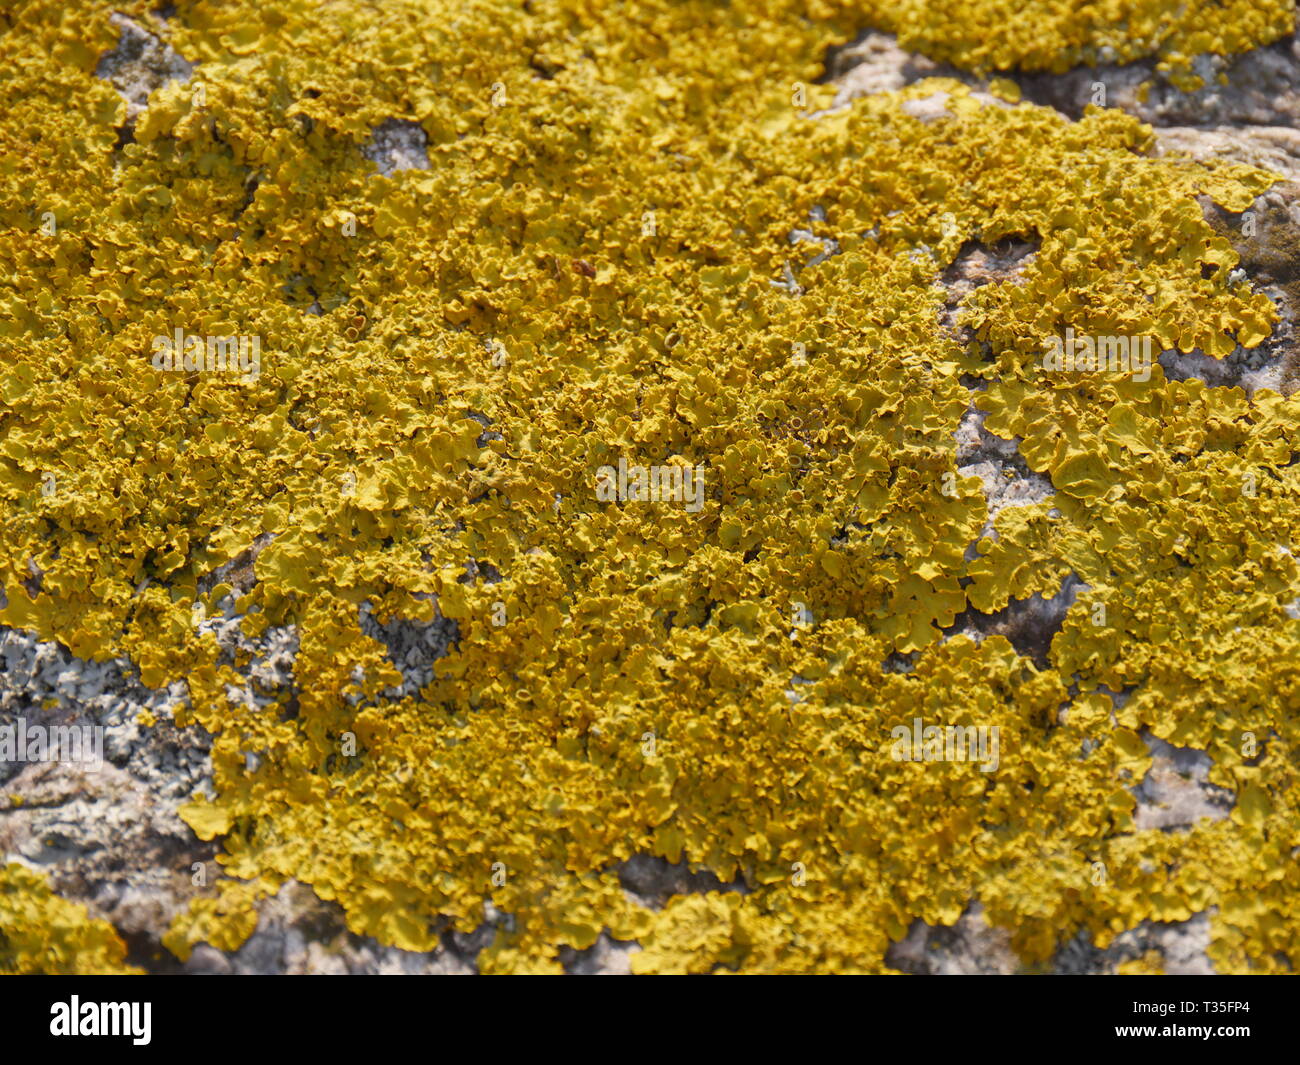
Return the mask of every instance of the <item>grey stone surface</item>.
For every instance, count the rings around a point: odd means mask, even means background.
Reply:
[[[359,613],[359,622],[362,632],[383,644],[388,657],[403,676],[402,686],[385,690],[385,698],[418,697],[420,691],[434,680],[434,662],[448,653],[451,647],[459,638],[459,628],[456,622],[438,615],[430,622],[401,618],[389,618],[382,624],[375,618],[370,603],[362,603]]]
[[[1208,783],[1208,774],[1214,765],[1207,753],[1190,748],[1178,748],[1145,733],[1143,738],[1152,755],[1152,764],[1145,777],[1133,791],[1138,801],[1134,819],[1137,830],[1153,828],[1166,829],[1189,828],[1202,818],[1216,821],[1228,818],[1235,801],[1233,793]]]
[[[476,956],[512,918],[494,912],[471,934],[444,929],[438,950],[420,953],[385,947],[348,932],[341,909],[295,881],[260,903],[257,928],[242,948],[228,953],[201,944],[183,966],[159,946],[173,915],[204,887],[193,882],[196,865],[216,880],[215,845],[199,842],[174,812],[195,794],[212,794],[210,739],[200,727],[174,725],[184,685],[150,692],[125,662],[91,663],[23,633],[0,628],[0,722],[103,727],[105,763],[98,767],[66,762],[0,765],[0,854],[48,872],[55,890],[113,922],[129,943],[132,961],[158,971],[219,974],[278,973],[474,973]],[[1158,126],[1154,154],[1227,159],[1270,167],[1300,182],[1300,54],[1294,39],[1230,60],[1201,59],[1208,87],[1185,95],[1155,76],[1151,63],[1014,77],[1028,100],[1080,115],[1100,82],[1110,104]],[[1268,192],[1254,206],[1258,235],[1244,237],[1241,217],[1205,207],[1242,255],[1242,277],[1272,297],[1284,319],[1267,345],[1220,360],[1166,352],[1160,359],[1170,377],[1199,377],[1212,385],[1293,391],[1299,363],[1295,334],[1300,200],[1294,183]],[[1228,816],[1233,796],[1208,784],[1209,756],[1146,737],[1154,763],[1134,789],[1137,827],[1174,831]],[[889,965],[915,973],[1008,973],[1022,970],[1004,931],[989,926],[976,900],[951,929],[917,922],[887,954]],[[1062,945],[1050,967],[1057,972],[1112,972],[1125,961],[1158,950],[1170,973],[1210,973],[1208,912],[1178,924],[1142,923],[1100,952],[1081,935]],[[957,77],[988,102],[1009,107],[978,78],[902,50],[890,35],[869,33],[829,57],[828,74],[837,86],[834,108],[862,95],[897,89],[934,75]],[[127,102],[127,129],[159,87],[191,78],[196,67],[166,44],[165,12],[149,26],[114,13],[122,37],[95,68]],[[992,517],[1002,510],[1048,498],[1051,482],[1027,469],[1014,441],[994,437],[973,404],[955,432],[958,469],[980,479]],[[291,628],[272,629],[252,641],[243,635],[229,599],[224,613],[197,623],[217,640],[227,665],[247,658],[246,681],[229,694],[250,706],[267,706],[292,685],[297,636]],[[379,620],[363,606],[361,629],[382,643],[404,681],[386,697],[417,696],[458,634],[454,621]],[[1011,604],[993,616],[967,611],[952,628],[980,639],[997,632],[1040,661],[1082,585],[1070,575],[1055,595]],[[941,280],[948,291],[939,324],[960,340],[957,312],[965,296],[984,283],[1013,280],[1037,250],[1030,243],[1010,242],[994,247],[970,244]],[[618,867],[620,883],[632,899],[657,910],[678,894],[749,890],[683,864],[639,854]],[[430,168],[427,138],[418,123],[393,118],[378,126],[361,150],[383,175]],[[788,234],[794,258],[776,284],[797,296],[798,274],[839,252],[839,243],[815,210]],[[639,946],[602,934],[592,947],[560,952],[569,974],[626,973]],[[241,594],[250,589],[262,540],[205,581],[204,590],[226,580]],[[946,116],[947,94],[937,91],[904,107],[923,122]],[[493,568],[470,561],[465,579],[500,580]],[[473,415],[486,428],[479,445],[499,437],[482,415]],[[891,656],[890,668],[907,671],[912,656]],[[1148,98],[1138,99],[1143,81],[1153,82]],[[152,727],[139,722],[145,712],[158,719]]]
[[[1030,658],[1042,669],[1048,664],[1052,640],[1060,629],[1069,610],[1080,593],[1088,590],[1088,586],[1069,573],[1064,579],[1059,590],[1051,596],[1033,595],[1021,600],[1013,600],[1000,610],[988,614],[970,607],[958,615],[953,624],[943,630],[946,640],[961,635],[979,642],[994,634],[1004,636],[1020,654]]]
[[[127,103],[127,121],[129,125],[147,107],[149,94],[171,81],[188,82],[196,66],[180,55],[150,30],[126,16],[116,12],[110,15],[110,21],[121,30],[121,37],[116,47],[103,55],[96,66],[95,76],[109,81]]]
[[[1109,64],[1078,68],[1059,74],[1013,75],[1027,100],[1054,108],[1077,119],[1094,97],[1095,85],[1105,86],[1105,106],[1118,107],[1155,126],[1300,126],[1300,47],[1294,37],[1232,58],[1205,54],[1194,60],[1194,71],[1205,83],[1202,88],[1184,93],[1155,69],[1155,61],[1146,60],[1123,66]],[[1227,79],[1227,85],[1219,83],[1220,75]],[[1149,86],[1143,100],[1142,85]]]
[[[708,870],[693,871],[687,862],[670,863],[666,859],[647,855],[636,855],[621,864],[618,869],[619,880],[625,892],[633,901],[652,909],[660,909],[674,896],[715,891],[733,891],[748,895],[750,889],[741,881],[725,883]]]
[[[93,914],[107,918],[119,929],[139,964],[153,959],[173,914],[194,892],[193,865],[206,863],[215,875],[214,846],[200,842],[175,813],[195,793],[212,794],[209,736],[199,727],[176,728],[173,716],[183,694],[183,684],[155,692],[141,686],[131,667],[119,662],[94,663],[77,659],[60,646],[14,630],[0,628],[0,725],[55,726],[102,729],[103,761],[0,762],[0,856],[44,870],[58,894],[86,903]],[[145,711],[157,718],[154,726],[141,725],[139,718]]]
[[[1140,958],[1152,950],[1162,957],[1163,970],[1166,975],[1212,975],[1215,971],[1207,953],[1210,940],[1210,916],[1213,911],[1204,911],[1183,922],[1145,922],[1117,936],[1104,951],[1096,947],[1087,932],[1081,932],[1060,947],[1049,964],[1052,972],[1070,975],[1115,975],[1122,963]]]
[[[310,888],[292,880],[258,906],[258,926],[245,943],[235,952],[223,953],[210,947],[195,948],[183,970],[190,973],[245,975],[319,974],[334,975],[406,975],[422,974],[467,975],[475,972],[474,959],[481,939],[444,934],[442,946],[430,952],[413,952],[380,945],[370,937],[361,937],[349,932],[340,906],[319,899]],[[488,926],[485,944],[491,941],[492,925]]]

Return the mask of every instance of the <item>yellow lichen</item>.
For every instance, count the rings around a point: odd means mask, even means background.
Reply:
[[[1164,379],[1045,373],[1042,343],[1067,328],[1222,356],[1267,337],[1276,317],[1268,298],[1229,278],[1237,254],[1202,218],[1198,194],[1239,212],[1275,179],[1248,168],[1149,158],[1151,131],[1124,114],[1092,108],[1077,124],[1035,105],[1004,106],[936,78],[819,118],[821,57],[860,20],[899,30],[904,44],[977,67],[1060,67],[1108,43],[1122,56],[1240,50],[1278,35],[1273,5],[1192,5],[1157,33],[1172,4],[1124,5],[1126,31],[1098,26],[1095,5],[1014,5],[1061,12],[1027,36],[986,30],[1006,5],[813,6],[758,3],[640,2],[618,12],[582,0],[315,6],[181,1],[173,21],[148,23],[198,70],[154,91],[129,143],[115,148],[126,105],[90,71],[113,39],[106,4],[29,3],[7,17],[0,201],[5,403],[0,414],[0,620],[60,641],[81,657],[129,656],[149,686],[187,681],[191,718],[210,730],[217,799],[183,808],[201,838],[221,835],[226,880],[179,918],[167,942],[182,957],[201,939],[232,949],[255,927],[255,900],[293,877],[343,906],[351,931],[416,951],[436,946],[442,920],[469,932],[492,903],[505,921],[479,961],[487,971],[556,971],[560,947],[587,948],[601,932],[643,943],[639,971],[876,971],[913,920],[951,925],[975,896],[1029,964],[1083,928],[1101,943],[1144,920],[1176,921],[1214,906],[1212,957],[1224,971],[1276,971],[1300,961],[1295,867],[1300,624],[1284,608],[1297,597],[1299,401]],[[1238,796],[1233,818],[1171,834],[1135,829],[1131,791],[1150,765],[1141,731],[1211,753],[1214,781]],[[973,395],[994,431],[1054,486],[1050,500],[1003,511],[981,539],[989,508],[974,478],[957,476],[953,435]],[[1054,592],[1071,572],[1087,584],[1041,667],[1001,637],[944,639],[959,614]],[[247,636],[296,625],[295,689],[261,709],[229,694],[248,682],[193,619],[235,611]],[[401,675],[358,621],[364,603],[379,620],[456,621],[459,637],[418,699],[388,697]],[[940,325],[940,278],[967,245],[1014,236],[1040,246],[1018,279],[984,285],[963,301],[967,342]],[[622,893],[617,863],[641,853],[694,863],[753,891],[680,898],[654,913]],[[1002,766],[893,761],[890,730],[919,716],[931,723],[1000,728]],[[704,467],[704,507],[599,500],[597,470],[620,462]],[[155,370],[152,337],[258,336],[259,375]],[[396,117],[424,131],[429,165],[379,176],[360,149],[372,129]],[[267,535],[246,586],[200,584]],[[842,252],[815,265],[788,232],[809,225]],[[924,121],[916,103],[939,98],[946,111]]]
[[[44,876],[17,863],[0,866],[0,974],[48,974],[71,975],[132,974],[140,971],[125,964],[125,947],[112,926],[106,921],[90,918],[85,907],[54,895]]]

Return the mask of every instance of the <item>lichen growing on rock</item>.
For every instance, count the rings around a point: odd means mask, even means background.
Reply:
[[[186,681],[189,719],[211,732],[215,794],[181,809],[200,839],[220,839],[225,877],[179,918],[166,942],[182,958],[199,941],[233,950],[254,928],[256,903],[293,878],[343,907],[351,931],[418,952],[500,916],[477,962],[484,971],[559,971],[562,952],[635,939],[635,971],[879,971],[913,924],[954,926],[974,897],[1024,964],[1040,963],[1081,930],[1102,948],[1119,932],[1214,910],[1209,951],[1221,971],[1281,971],[1299,962],[1295,817],[1300,572],[1295,559],[1300,400],[1166,379],[1044,372],[1044,340],[1063,334],[1152,336],[1158,348],[1221,358],[1268,338],[1278,315],[1236,270],[1234,244],[1205,220],[1198,195],[1238,215],[1276,180],[1254,167],[1151,157],[1151,130],[1124,114],[1091,108],[1080,121],[938,78],[813,117],[834,92],[817,81],[826,47],[870,19],[971,67],[1075,63],[1094,46],[1169,56],[1243,49],[1281,32],[1272,5],[1196,5],[1154,38],[1148,26],[1172,4],[1123,4],[1130,28],[1116,37],[1067,3],[1032,39],[986,32],[1005,5],[817,5],[687,3],[647,0],[618,13],[578,0],[398,4],[184,3],[154,31],[194,70],[153,90],[125,144],[126,103],[93,71],[117,40],[108,5],[34,2],[8,17],[0,198],[4,408],[0,408],[0,619],[89,658],[128,657],[151,688]],[[1134,793],[1151,765],[1147,736],[1208,753],[1207,780],[1235,796],[1231,816],[1170,831],[1136,825]],[[960,473],[955,436],[972,402],[1054,494],[990,514],[981,479]],[[934,724],[999,728],[1001,766],[893,761],[890,730],[919,716]],[[1060,592],[1077,590],[1041,663],[1000,636],[953,633],[959,618]],[[596,472],[620,461],[704,468],[704,507],[600,500]],[[747,890],[681,894],[655,910],[625,891],[618,868],[639,854],[689,862]],[[259,337],[259,373],[157,369],[153,337]],[[282,625],[297,631],[292,686],[259,682],[203,622],[220,614],[252,637]],[[1015,238],[1037,248],[1015,275],[972,289],[946,326],[943,274],[964,252]],[[417,696],[395,654],[397,630],[455,635]],[[376,166],[375,151],[417,123],[428,165]]]
[[[90,919],[85,908],[55,896],[43,876],[17,863],[0,866],[0,974],[38,974],[81,975],[128,974],[140,971],[125,964],[125,945],[106,921]]]

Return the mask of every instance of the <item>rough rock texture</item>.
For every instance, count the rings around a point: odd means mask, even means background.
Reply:
[[[387,176],[408,169],[427,170],[430,166],[427,154],[427,135],[418,123],[406,120],[390,119],[373,130],[371,138],[362,148],[362,154],[376,164],[381,174]]]
[[[1300,351],[1296,323],[1300,307],[1300,67],[1300,42],[1293,38],[1231,60],[1202,56],[1196,66],[1209,85],[1188,94],[1155,77],[1152,63],[1073,70],[1064,74],[1011,75],[1027,101],[1054,107],[1075,119],[1093,102],[1124,109],[1157,127],[1156,155],[1225,160],[1273,169],[1291,179],[1260,197],[1252,209],[1254,234],[1243,234],[1243,214],[1231,215],[1204,199],[1207,215],[1242,257],[1242,272],[1273,299],[1282,320],[1264,345],[1214,360],[1200,352],[1162,351],[1158,360],[1169,379],[1199,378],[1213,387],[1239,387],[1250,396],[1265,388],[1288,396],[1300,386]],[[1085,933],[1060,947],[1049,968],[1060,973],[1112,974],[1144,958],[1152,969],[1172,975],[1201,975],[1215,972],[1206,952],[1211,937],[1208,912],[1181,923],[1146,922],[1118,936],[1104,951],[1093,947]],[[1206,781],[1211,762],[1205,752],[1176,748],[1150,735],[1142,736],[1153,756],[1150,770],[1134,789],[1136,828],[1184,829],[1200,819],[1221,820],[1229,816],[1234,796]],[[887,955],[888,963],[907,973],[1012,973],[1021,968],[1004,934],[987,926],[977,900],[952,927],[932,927],[918,921]],[[901,88],[927,77],[946,76],[983,88],[986,80],[902,50],[890,36],[872,31],[828,57],[828,72],[837,86],[836,107],[862,95]],[[1004,508],[1038,502],[1054,493],[1050,480],[1027,470],[1013,440],[1000,439],[983,429],[984,414],[972,404],[956,433],[959,470],[979,476],[990,510],[983,536],[993,535],[992,518]],[[1019,651],[1042,661],[1075,595],[1088,589],[1069,577],[1056,597],[1015,602],[992,617],[967,610],[948,631],[980,639],[995,632],[1009,636]],[[960,258],[944,279],[948,294],[941,321],[956,339],[970,339],[956,323],[961,301],[981,284],[1015,278],[1017,265],[1035,253],[1029,244],[976,249]],[[941,94],[911,103],[910,112],[925,121],[943,114]],[[1228,86],[1216,83],[1219,72],[1227,75]]]
[[[181,968],[188,973],[222,975],[277,975],[281,974],[368,975],[426,974],[463,975],[474,973],[474,956],[479,948],[476,942],[457,943],[457,938],[447,933],[442,948],[428,952],[413,952],[378,945],[373,939],[348,933],[341,909],[336,904],[320,900],[307,886],[291,881],[259,906],[257,929],[237,951],[224,953],[201,943]]]
[[[841,107],[857,96],[896,90],[926,77],[941,76],[957,77],[961,74],[956,68],[904,50],[898,45],[894,35],[868,30],[849,44],[829,50],[826,62],[827,77],[837,89],[833,107]]]
[[[1008,239],[994,246],[972,243],[965,246],[945,272],[941,280],[946,294],[940,322],[959,340],[969,339],[968,332],[957,327],[957,314],[963,300],[979,287],[994,282],[1016,282],[1022,269],[1029,264],[1037,254],[1037,245],[1026,240]]]
[[[116,661],[97,663],[78,659],[56,643],[40,641],[25,633],[0,629],[0,724],[89,727],[103,729],[103,763],[57,761],[0,763],[0,853],[46,871],[58,893],[88,904],[92,914],[110,919],[130,945],[133,964],[167,968],[175,961],[160,945],[174,914],[218,875],[214,845],[199,841],[175,811],[196,796],[213,794],[208,736],[198,724],[177,728],[173,717],[185,699],[182,683],[157,692],[142,686],[130,665]],[[244,661],[248,684],[230,695],[251,706],[269,706],[274,693],[291,686],[295,633],[274,628],[251,641],[240,630],[238,617],[202,618],[199,629],[213,634],[229,663]]]
[[[972,402],[955,433],[958,472],[965,476],[979,476],[988,508],[988,518],[980,537],[996,536],[993,524],[995,516],[1006,507],[1030,505],[1052,496],[1054,490],[1049,479],[1030,470],[1018,450],[1019,440],[999,438],[985,429],[986,412],[977,409],[973,395]],[[940,318],[941,325],[957,340],[964,342],[971,340],[969,328],[957,323],[963,300],[981,286],[994,282],[1015,283],[1020,271],[1037,255],[1036,245],[1026,241],[1007,240],[993,247],[975,244],[968,245],[946,271],[942,280],[946,295]]]
[[[612,939],[607,933],[602,933],[594,945],[580,952],[566,947],[561,953],[561,960],[568,975],[631,975],[631,958],[639,949],[636,945]]]
[[[1156,128],[1156,156],[1185,155],[1198,160],[1221,159],[1258,166],[1276,171],[1294,181],[1300,178],[1300,129],[1280,126],[1265,126],[1240,128],[1169,126]],[[1266,196],[1294,200],[1294,190],[1288,195],[1280,189],[1273,189]]]
[[[428,623],[395,618],[382,625],[375,619],[370,604],[366,603],[360,609],[360,623],[362,631],[385,646],[389,658],[402,674],[404,679],[400,687],[389,689],[385,692],[385,698],[400,698],[404,696],[416,696],[434,677],[434,660],[445,656],[450,645],[458,639],[458,627],[455,622],[438,616]]]
[[[673,896],[690,894],[694,892],[735,891],[745,895],[747,887],[741,882],[725,884],[709,871],[692,871],[686,863],[673,864],[664,859],[645,855],[637,855],[623,863],[619,869],[619,878],[624,890],[642,904],[658,910]]]
[[[985,413],[972,405],[956,430],[958,469],[961,476],[979,476],[988,508],[988,519],[980,536],[996,536],[993,524],[995,516],[1006,507],[1031,505],[1051,496],[1054,490],[1049,479],[1028,469],[1018,450],[1018,440],[1007,440],[991,434],[984,427]]]
[[[1000,76],[1017,84],[1024,100],[1053,108],[1072,118],[1079,118],[1090,104],[1120,108],[1157,127],[1223,127],[1236,134],[1253,127],[1300,128],[1300,41],[1294,36],[1232,58],[1202,54],[1194,63],[1195,72],[1206,84],[1200,89],[1187,93],[1172,85],[1148,59],[1121,66],[1112,64],[1077,68],[1060,74],[1007,72]],[[901,49],[892,35],[868,30],[851,43],[828,53],[827,76],[837,89],[834,106],[840,106],[858,96],[902,88],[928,77],[952,77],[978,88],[988,85],[988,79]]]
[[[57,644],[39,641],[26,633],[0,629],[0,725],[13,725],[22,717],[27,727],[73,726],[103,729],[103,762],[0,762],[0,854],[48,872],[55,891],[89,905],[93,914],[110,919],[130,946],[133,963],[147,965],[162,957],[159,942],[174,912],[194,893],[195,863],[204,864],[215,879],[214,846],[200,842],[174,812],[194,794],[212,792],[207,737],[198,726],[178,730],[171,721],[183,685],[156,692],[143,687],[128,668],[117,662],[95,663],[78,660]],[[157,721],[144,728],[139,719],[145,712]]]
[[[987,925],[980,902],[975,901],[952,926],[930,926],[919,920],[913,924],[906,937],[893,945],[886,956],[890,965],[902,972],[920,975],[1002,975],[1049,972],[1072,975],[1116,975],[1123,966],[1145,958],[1150,969],[1170,975],[1212,975],[1215,970],[1206,953],[1210,937],[1209,912],[1198,914],[1185,922],[1145,922],[1119,935],[1103,950],[1094,946],[1085,932],[1063,944],[1047,967],[1026,967],[1012,950],[1006,932]]]
[[[1033,659],[1040,668],[1046,667],[1052,641],[1079,593],[1089,589],[1070,574],[1062,583],[1060,590],[1052,596],[1033,596],[1020,600],[1013,600],[1003,609],[987,614],[971,607],[959,614],[952,625],[944,629],[946,639],[961,634],[978,642],[991,635],[1005,636],[1019,653]]]
[[[1143,922],[1137,927],[1122,933],[1104,950],[1094,946],[1086,933],[1082,933],[1062,946],[1053,959],[1052,968],[1055,973],[1075,975],[1113,975],[1120,971],[1122,966],[1148,958],[1156,964],[1143,970],[1162,972],[1168,975],[1213,975],[1215,970],[1206,953],[1210,938],[1209,910],[1182,922]]]
[[[96,76],[108,80],[127,103],[127,121],[129,125],[147,107],[149,94],[172,80],[184,82],[189,80],[196,67],[147,29],[126,16],[116,13],[111,16],[112,23],[121,29],[122,35],[117,47],[103,56],[95,70]]]
[[[1020,963],[1010,946],[1009,937],[1005,931],[990,927],[984,919],[982,906],[975,901],[952,926],[931,926],[922,921],[915,921],[906,937],[893,945],[886,956],[888,963],[899,971],[921,975],[1010,975],[1020,970]]]
[[[1202,816],[1216,821],[1227,818],[1233,805],[1233,793],[1207,783],[1207,774],[1214,763],[1205,752],[1187,748],[1177,748],[1155,737],[1144,735],[1144,739],[1153,756],[1151,767],[1146,776],[1134,791],[1138,801],[1135,823],[1139,830],[1150,828],[1171,829],[1193,825]]]
[[[1192,373],[1215,384],[1238,385],[1250,394],[1264,387],[1288,396],[1300,388],[1300,134],[1293,130],[1247,130],[1239,137],[1225,137],[1218,131],[1203,133],[1184,129],[1177,132],[1179,149],[1197,159],[1213,155],[1272,168],[1291,177],[1259,197],[1249,211],[1234,216],[1206,201],[1203,208],[1212,224],[1226,235],[1241,258],[1241,271],[1275,303],[1280,319],[1269,338],[1253,351],[1236,350],[1218,369],[1201,363]],[[1264,158],[1253,151],[1261,142],[1272,147]]]

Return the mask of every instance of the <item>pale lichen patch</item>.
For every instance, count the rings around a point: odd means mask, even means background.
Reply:
[[[427,135],[419,123],[403,119],[390,118],[373,129],[369,140],[361,147],[362,154],[377,166],[380,174],[387,177],[406,170],[426,170],[431,168],[427,153],[428,141]]]

